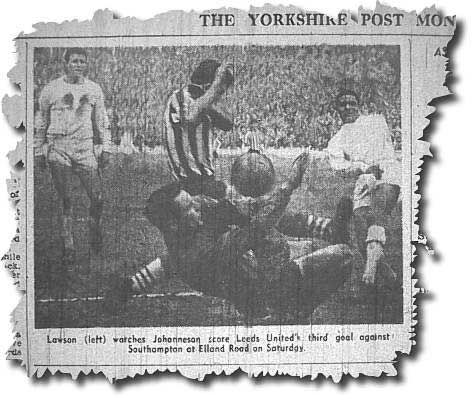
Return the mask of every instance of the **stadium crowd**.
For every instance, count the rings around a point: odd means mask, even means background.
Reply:
[[[125,133],[130,134],[136,146],[154,147],[163,141],[162,116],[167,99],[173,91],[188,84],[192,70],[205,58],[226,59],[234,64],[235,86],[223,99],[234,118],[234,127],[231,133],[217,133],[222,147],[235,147],[240,145],[246,132],[255,131],[262,137],[266,147],[310,146],[317,149],[323,149],[329,140],[340,128],[341,122],[335,108],[335,98],[338,92],[340,82],[349,79],[358,93],[363,114],[382,113],[385,117],[391,132],[391,138],[397,150],[401,148],[400,58],[398,46],[275,46],[137,47],[93,48],[88,49],[89,61],[88,77],[100,85],[105,95],[113,141],[118,144]],[[36,48],[34,61],[35,103],[36,107],[41,89],[50,81],[64,74],[63,48]]]

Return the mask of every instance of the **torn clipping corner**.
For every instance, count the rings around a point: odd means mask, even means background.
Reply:
[[[36,24],[34,32],[16,37],[18,62],[8,76],[22,93],[3,99],[3,110],[11,127],[26,126],[23,140],[9,156],[11,165],[25,169],[7,180],[8,193],[16,208],[17,230],[3,261],[24,296],[13,314],[15,338],[6,358],[21,361],[30,376],[59,371],[76,378],[80,373],[102,373],[110,380],[169,370],[202,381],[207,374],[230,374],[240,369],[251,376],[284,374],[315,379],[319,374],[339,382],[343,375],[396,375],[397,353],[409,354],[414,343],[416,282],[412,265],[419,236],[417,184],[424,156],[430,155],[429,144],[421,139],[434,108],[428,105],[433,99],[450,94],[445,84],[447,73],[447,46],[453,37],[457,17],[444,15],[433,7],[414,13],[377,4],[376,10],[343,11],[334,16],[292,7],[266,5],[248,10],[225,9],[200,12],[171,11],[146,20],[113,17],[111,11],[97,11],[91,21]]]

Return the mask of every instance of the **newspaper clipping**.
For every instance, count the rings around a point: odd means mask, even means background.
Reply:
[[[434,108],[428,105],[433,99],[450,94],[445,84],[447,73],[447,47],[454,34],[457,19],[431,8],[418,12],[407,12],[378,4],[375,10],[361,8],[332,15],[290,7],[268,6],[246,10],[225,9],[196,12],[173,11],[145,20],[116,17],[110,10],[97,11],[90,21],[36,24],[34,32],[16,37],[18,61],[8,77],[22,92],[3,100],[3,110],[11,127],[25,127],[24,138],[9,158],[16,169],[8,183],[9,195],[16,206],[17,230],[3,261],[24,296],[13,314],[15,339],[7,358],[20,361],[29,375],[41,377],[46,371],[68,373],[75,379],[79,374],[101,373],[110,380],[169,370],[200,381],[211,373],[228,375],[240,369],[251,376],[284,374],[315,379],[319,374],[339,382],[343,375],[396,375],[397,354],[409,354],[414,341],[416,284],[412,262],[419,237],[417,184],[424,156],[429,155],[429,144],[421,138]]]

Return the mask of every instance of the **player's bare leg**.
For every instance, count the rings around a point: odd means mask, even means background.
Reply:
[[[368,230],[366,252],[366,261],[364,271],[362,277],[362,281],[367,285],[373,285],[377,283],[377,277],[378,267],[381,265],[384,271],[384,275],[388,281],[388,284],[393,285],[397,282],[398,275],[385,260],[384,249],[384,245],[386,242],[386,235],[384,227],[376,225],[371,225]]]
[[[87,167],[81,167],[76,169],[77,174],[80,178],[81,182],[85,189],[90,200],[89,215],[89,242],[92,249],[95,253],[100,252],[102,248],[103,242],[101,227],[101,219],[103,210],[102,187],[102,182],[100,173],[97,168]]]

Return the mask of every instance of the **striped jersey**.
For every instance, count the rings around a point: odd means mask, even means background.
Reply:
[[[254,131],[250,131],[245,134],[244,139],[244,144],[249,147],[250,151],[256,151],[261,152],[261,147],[259,134]]]
[[[175,91],[171,96],[167,103],[164,116],[164,126],[165,142],[169,159],[169,165],[172,172],[177,179],[188,178],[194,176],[214,176],[213,153],[213,129],[218,128],[226,131],[232,129],[232,122],[227,116],[216,109],[211,105],[205,105],[204,95],[198,98],[193,98],[186,88]]]

